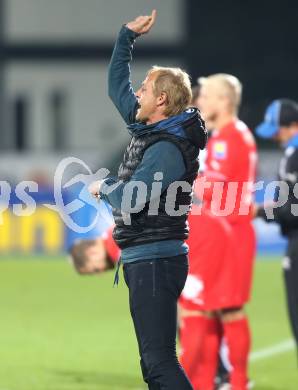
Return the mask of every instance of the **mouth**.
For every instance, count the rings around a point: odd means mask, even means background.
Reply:
[[[141,111],[141,106],[138,102],[136,112],[136,114],[138,117]]]

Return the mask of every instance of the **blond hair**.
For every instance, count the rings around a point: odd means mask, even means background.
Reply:
[[[156,75],[155,79],[153,81],[153,92],[155,96],[159,96],[163,91],[167,96],[167,102],[165,110],[163,115],[170,117],[179,114],[185,110],[190,105],[192,98],[191,84],[189,75],[186,72],[179,68],[172,68],[166,67],[154,66],[148,72],[147,76]]]
[[[237,112],[241,102],[242,92],[242,85],[238,78],[232,75],[223,73],[219,73],[217,74],[211,75],[207,77],[200,77],[197,82],[201,85],[213,85],[221,90],[228,98],[231,104],[233,110]]]

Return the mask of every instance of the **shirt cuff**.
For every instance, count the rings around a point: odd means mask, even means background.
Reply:
[[[111,193],[110,186],[111,186],[119,182],[119,179],[115,177],[109,177],[105,179],[104,178],[103,182],[100,187],[99,193],[99,197],[100,199],[105,201],[111,205],[113,207],[115,207],[115,205],[111,203],[111,200],[109,199],[109,195],[114,194],[115,196],[115,190],[119,187],[117,186]]]
[[[142,34],[137,33],[130,29],[125,25],[123,25],[120,31],[120,35],[127,36],[127,37],[132,39],[133,40],[134,40]]]

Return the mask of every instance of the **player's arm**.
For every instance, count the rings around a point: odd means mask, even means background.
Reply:
[[[141,35],[149,32],[155,21],[156,15],[155,9],[150,16],[141,16],[123,26],[118,36],[113,52],[108,71],[108,89],[109,95],[114,104],[127,124],[135,122],[135,117],[138,106],[138,100],[133,90],[130,78],[130,63],[132,59],[133,44],[136,38]]]
[[[298,229],[298,214],[297,216],[298,208],[298,194],[295,187],[298,182],[298,151],[289,160],[285,171],[282,175],[281,178],[288,188],[285,194],[282,188],[276,191],[275,192],[274,201],[267,204],[256,206],[256,216],[261,218],[267,222],[276,222],[290,229]]]

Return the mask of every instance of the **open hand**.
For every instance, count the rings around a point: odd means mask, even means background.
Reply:
[[[147,16],[140,16],[135,19],[135,20],[130,22],[126,24],[126,27],[135,32],[139,34],[143,34],[148,33],[154,24],[156,19],[157,13],[157,12],[154,8],[151,15]]]

